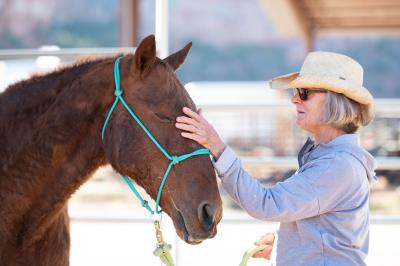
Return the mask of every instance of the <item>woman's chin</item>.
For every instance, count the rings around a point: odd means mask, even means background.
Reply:
[[[302,119],[298,117],[297,118],[296,123],[298,127],[302,128],[303,130],[305,125],[305,124],[303,119]]]
[[[305,121],[301,119],[297,119],[296,122],[297,126],[302,129],[308,132],[312,132],[310,130],[310,128]]]

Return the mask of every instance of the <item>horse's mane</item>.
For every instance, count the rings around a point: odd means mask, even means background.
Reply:
[[[91,70],[93,66],[99,64],[107,62],[114,59],[109,57],[107,58],[86,58],[69,65],[63,66],[51,72],[43,74],[33,74],[29,79],[23,80],[9,86],[5,91],[0,94],[0,118],[4,118],[3,115],[8,115],[17,112],[29,111],[30,113],[38,111],[37,108],[42,108],[52,103],[56,96],[58,94],[64,89],[68,88],[71,83],[78,77],[81,76]]]

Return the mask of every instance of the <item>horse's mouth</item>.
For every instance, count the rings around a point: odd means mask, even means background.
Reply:
[[[179,225],[183,232],[183,240],[188,243],[193,245],[202,243],[203,240],[199,239],[196,239],[192,237],[187,228],[186,225],[184,218],[181,212],[180,211],[176,212],[178,213],[177,217]]]

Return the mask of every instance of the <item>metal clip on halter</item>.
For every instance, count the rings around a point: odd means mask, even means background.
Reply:
[[[154,223],[157,242],[156,248],[153,252],[154,255],[160,258],[161,261],[167,266],[174,266],[174,262],[172,257],[169,251],[173,248],[172,247],[171,245],[164,242],[161,229],[160,230],[160,225],[159,221],[155,220]]]

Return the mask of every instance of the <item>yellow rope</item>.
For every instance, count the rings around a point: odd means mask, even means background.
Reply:
[[[156,220],[154,223],[156,234],[157,244],[155,249],[153,252],[154,256],[155,256],[159,257],[162,262],[163,263],[167,266],[173,266],[175,265],[172,257],[170,253],[171,248],[172,250],[172,245],[166,243],[163,239],[162,232],[160,228],[160,222]]]
[[[248,261],[256,252],[261,251],[268,247],[268,245],[262,245],[258,246],[254,246],[246,251],[243,255],[242,260],[239,266],[246,266]]]

